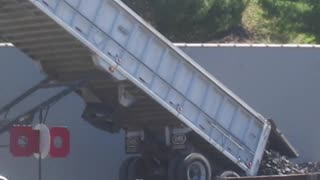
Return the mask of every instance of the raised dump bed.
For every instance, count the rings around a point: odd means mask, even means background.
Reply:
[[[161,167],[184,166],[179,174],[190,174],[190,166],[198,166],[200,175],[208,179],[212,176],[211,166],[218,166],[223,170],[232,170],[244,175],[256,175],[267,143],[271,128],[268,121],[197,64],[193,60],[160,34],[120,1],[113,0],[0,0],[0,32],[3,38],[11,42],[35,60],[50,77],[59,81],[72,80],[91,74],[98,74],[100,79],[94,81],[85,88],[81,88],[78,92],[88,104],[83,116],[91,123],[100,129],[107,129],[103,123],[108,118],[108,123],[121,122],[116,125],[126,130],[126,150],[132,153],[151,154],[159,159]],[[149,139],[157,139],[164,144],[166,150],[159,152],[146,144],[162,144]],[[188,165],[177,165],[179,161],[171,162],[178,155]],[[92,113],[103,114],[103,118],[91,117]],[[107,110],[116,108],[118,103],[123,106],[119,111]],[[174,171],[169,176],[172,180],[177,176]],[[128,162],[121,168],[129,169]],[[226,164],[229,169],[219,163]],[[129,163],[137,162],[131,159]]]

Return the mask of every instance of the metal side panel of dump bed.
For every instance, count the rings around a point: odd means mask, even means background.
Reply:
[[[92,52],[92,59],[96,65],[120,80],[129,80],[146,93],[212,145],[241,168],[249,175],[255,175],[258,170],[270,132],[270,125],[263,117],[256,112],[180,50],[172,45],[168,40],[147,24],[137,15],[120,1],[112,0],[19,0],[18,3],[32,3],[78,40]],[[47,28],[43,33],[50,32]]]

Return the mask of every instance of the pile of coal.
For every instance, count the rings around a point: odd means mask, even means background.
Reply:
[[[306,173],[313,173],[320,172],[320,162],[309,162],[305,163],[299,164],[301,170],[305,172]]]
[[[259,174],[260,175],[279,175],[298,174],[303,174],[308,172],[308,170],[304,170],[297,164],[292,162],[284,156],[281,156],[278,152],[270,151],[266,151],[262,162],[260,167]]]
[[[320,172],[320,162],[309,162],[305,163],[297,164],[291,161],[287,158],[279,153],[274,151],[265,151],[265,154],[259,170],[259,175],[281,175],[298,174],[315,173]]]

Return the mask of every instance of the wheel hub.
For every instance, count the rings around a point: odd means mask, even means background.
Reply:
[[[190,164],[187,169],[187,174],[188,180],[206,180],[206,170],[205,165],[200,162],[194,162]]]

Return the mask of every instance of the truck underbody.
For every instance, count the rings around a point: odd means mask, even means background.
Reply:
[[[216,149],[189,128],[178,121],[170,124],[166,123],[155,123],[149,124],[141,122],[138,120],[128,118],[127,122],[119,119],[114,119],[114,112],[121,113],[126,113],[127,109],[132,106],[126,107],[122,104],[123,100],[118,96],[118,106],[121,109],[116,110],[109,108],[105,105],[100,103],[87,103],[82,115],[83,119],[96,128],[111,133],[118,133],[123,129],[125,133],[125,149],[128,155],[132,155],[128,159],[124,161],[119,171],[120,180],[143,179],[147,180],[158,179],[167,179],[171,180],[178,179],[185,179],[186,177],[182,176],[187,170],[190,175],[190,179],[199,178],[207,173],[210,167],[210,177],[223,176],[229,177],[242,176],[246,175],[244,171],[223,155],[220,151]],[[61,92],[36,105],[26,112],[8,121],[2,121],[0,132],[4,132],[8,130],[12,124],[30,124],[35,119],[29,119],[29,121],[19,121],[28,117],[33,117],[38,113],[45,109],[49,108],[61,99],[75,90],[83,98],[88,98],[88,95],[84,95],[83,90],[92,79],[88,79],[65,83],[60,83],[47,79],[42,81],[22,94],[2,108],[0,110],[1,114],[6,113],[12,109],[23,100],[40,90],[60,87],[64,87]],[[280,152],[289,157],[297,157],[297,153],[275,125],[271,119],[272,129],[269,142],[266,149]],[[124,92],[119,89],[118,94]],[[134,102],[130,105],[134,106]]]

